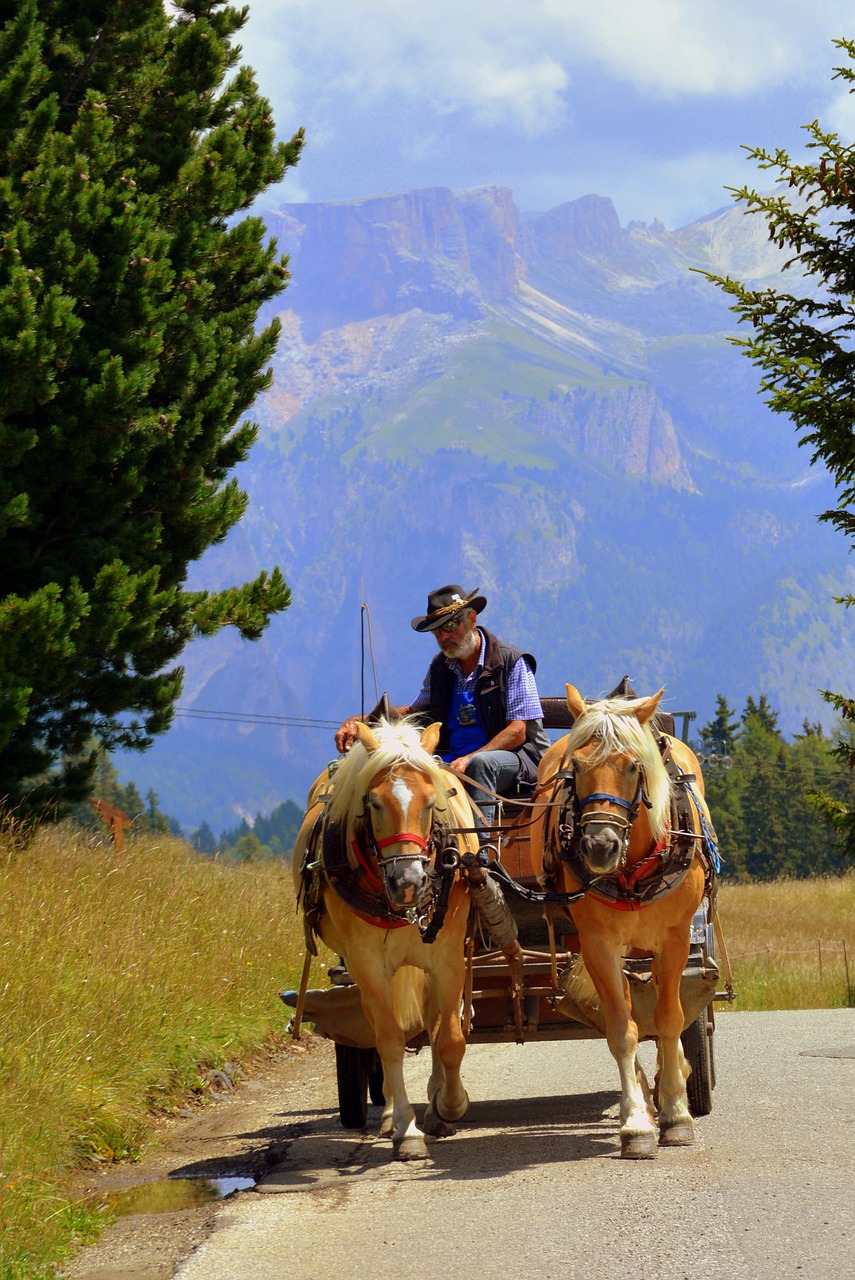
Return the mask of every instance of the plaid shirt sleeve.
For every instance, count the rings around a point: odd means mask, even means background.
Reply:
[[[524,721],[539,720],[543,718],[543,712],[537,689],[534,675],[525,659],[521,657],[513,667],[508,678],[507,691],[507,719]]]
[[[410,705],[409,710],[409,714],[417,714],[428,709],[430,705],[430,668],[424,679],[422,687],[416,698]]]

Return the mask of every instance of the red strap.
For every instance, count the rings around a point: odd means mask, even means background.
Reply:
[[[386,838],[382,840],[376,841],[376,846],[379,850],[392,844],[408,842],[416,844],[424,850],[428,849],[428,842],[418,834],[404,832]]]
[[[382,890],[382,883],[375,870],[355,838],[352,842],[352,850],[357,863],[362,869],[371,888],[378,892]],[[401,833],[376,842],[376,848],[381,849],[395,843],[410,842],[415,843],[426,851],[429,844],[421,836],[411,833]]]
[[[617,877],[617,883],[625,892],[634,893],[639,880],[650,871],[659,861],[667,845],[670,832],[666,832],[653,851],[633,867],[627,874]]]

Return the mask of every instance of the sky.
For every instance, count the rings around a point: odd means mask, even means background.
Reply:
[[[855,102],[833,70],[847,61],[833,39],[855,36],[855,5],[846,0],[509,0],[248,0],[251,15],[239,41],[272,107],[281,138],[303,125],[308,139],[299,167],[259,201],[259,209],[305,201],[339,201],[421,187],[469,188],[490,184],[510,187],[521,211],[543,211],[592,192],[612,198],[622,224],[659,219],[672,230],[724,207],[732,198],[726,187],[769,185],[743,149],[750,146],[801,154],[806,137],[803,127],[815,119],[847,140],[855,135]]]

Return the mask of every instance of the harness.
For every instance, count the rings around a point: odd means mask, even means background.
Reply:
[[[694,775],[683,773],[671,755],[669,744],[664,737],[657,741],[664,765],[673,782],[669,828],[654,848],[628,871],[624,868],[631,827],[641,804],[647,805],[643,777],[632,801],[606,793],[595,793],[585,797],[584,804],[607,802],[624,809],[619,815],[600,809],[585,813],[576,791],[574,770],[560,770],[555,776],[553,798],[558,810],[557,820],[552,824],[544,854],[544,866],[548,879],[552,879],[559,859],[580,886],[576,899],[588,895],[617,910],[634,911],[649,905],[675,890],[687,875],[696,855],[700,856],[705,871],[707,895],[712,896],[714,876],[720,869],[720,859],[713,828],[704,815],[699,798],[692,785],[696,780]],[[623,845],[621,864],[614,873],[596,876],[590,872],[579,850],[586,827],[606,823],[619,828]],[[694,829],[694,812],[699,816],[700,833]]]
[[[348,849],[345,839],[344,824],[327,822],[325,812],[321,810],[310,833],[301,871],[302,897],[307,943],[317,955],[314,938],[322,909],[322,889],[325,882],[353,912],[367,923],[386,930],[417,925],[426,944],[434,941],[445,919],[452,886],[461,860],[450,827],[435,825],[428,840],[414,833],[400,833],[378,841],[373,835],[368,818],[364,816]],[[401,913],[390,909],[380,872],[386,863],[396,860],[381,852],[387,847],[403,841],[416,844],[422,851],[419,856],[424,863],[434,863],[427,870],[427,886],[418,903]]]

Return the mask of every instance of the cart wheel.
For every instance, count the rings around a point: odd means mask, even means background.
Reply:
[[[371,1103],[380,1106],[384,1106],[386,1101],[383,1089],[383,1067],[376,1049],[363,1050],[366,1056],[368,1075],[368,1090]]]
[[[705,1009],[682,1033],[681,1039],[685,1055],[691,1068],[691,1074],[687,1082],[687,1092],[690,1111],[694,1117],[708,1115],[712,1109],[712,1092],[715,1082],[713,1059],[712,1036],[713,1022]]]
[[[367,1123],[368,1113],[367,1107],[368,1071],[365,1051],[336,1043],[336,1071],[340,1119],[343,1127],[350,1129],[363,1129]]]

